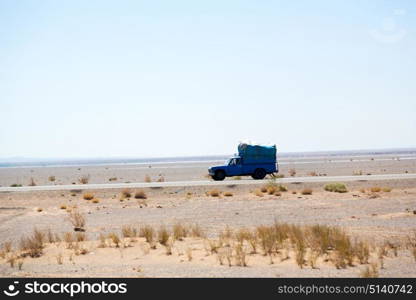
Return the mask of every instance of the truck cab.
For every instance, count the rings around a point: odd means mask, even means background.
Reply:
[[[263,179],[268,174],[272,174],[279,171],[276,159],[276,150],[275,146],[265,146],[240,144],[238,148],[239,150],[239,155],[236,155],[228,159],[224,165],[215,166],[208,169],[209,175],[216,181],[225,179],[225,177],[251,175],[253,179]]]

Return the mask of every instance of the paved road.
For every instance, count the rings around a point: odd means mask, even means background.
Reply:
[[[126,188],[139,188],[162,187],[195,186],[220,186],[234,184],[234,185],[263,184],[268,180],[254,180],[248,179],[246,180],[236,180],[214,181],[207,180],[201,181],[182,181],[160,182],[156,182],[146,183],[142,182],[132,183],[115,183],[75,185],[61,185],[39,186],[9,187],[0,187],[0,192],[9,192],[22,191],[26,192],[33,191],[58,191],[78,189],[82,190],[101,189]],[[301,183],[314,182],[336,182],[359,181],[389,180],[412,179],[416,179],[416,174],[383,174],[381,175],[342,176],[328,176],[306,177],[293,177],[276,179],[276,183],[292,183],[297,182]]]

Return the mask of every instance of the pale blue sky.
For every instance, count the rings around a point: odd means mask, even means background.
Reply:
[[[42,1],[0,0],[0,157],[20,156],[35,157],[177,156],[234,153],[239,140],[247,139],[267,143],[276,143],[280,151],[303,151],[416,147],[416,1],[406,1],[186,1]]]

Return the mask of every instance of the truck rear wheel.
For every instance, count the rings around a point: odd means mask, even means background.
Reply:
[[[218,170],[214,173],[216,174],[211,177],[216,181],[220,181],[224,180],[226,176],[225,177],[225,172],[222,170]]]
[[[253,174],[252,177],[254,179],[259,180],[264,179],[265,175],[266,177],[266,172],[265,170],[260,168],[261,169],[256,169]]]

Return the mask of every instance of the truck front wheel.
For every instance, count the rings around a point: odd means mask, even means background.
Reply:
[[[266,175],[266,171],[263,169],[256,169],[253,174],[252,177],[254,179],[259,180],[264,179],[264,178]]]
[[[220,181],[224,180],[226,176],[225,177],[225,172],[222,170],[217,170],[213,176],[211,177],[216,181]]]

